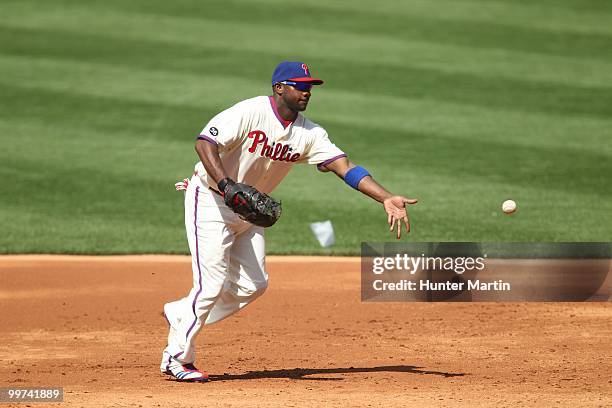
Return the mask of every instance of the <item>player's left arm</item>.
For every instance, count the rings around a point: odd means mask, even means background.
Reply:
[[[410,232],[410,223],[408,213],[406,207],[407,204],[416,204],[418,200],[409,198],[391,193],[378,183],[374,179],[367,170],[350,162],[345,156],[333,161],[319,169],[323,171],[327,170],[334,172],[337,176],[341,178],[352,187],[375,200],[383,204],[384,209],[388,217],[388,223],[391,231],[397,228],[397,238],[399,239],[401,235],[401,226],[403,221],[407,232]]]

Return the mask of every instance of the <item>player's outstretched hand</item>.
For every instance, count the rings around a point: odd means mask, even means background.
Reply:
[[[384,200],[383,203],[384,209],[388,216],[388,222],[391,232],[397,227],[397,239],[400,239],[402,220],[405,225],[406,231],[408,234],[410,231],[410,222],[406,207],[407,204],[415,204],[419,201],[416,199],[411,199],[401,196],[393,196]]]

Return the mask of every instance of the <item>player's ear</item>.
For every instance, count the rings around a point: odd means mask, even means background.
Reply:
[[[283,93],[283,85],[279,83],[277,83],[273,85],[273,91],[275,94],[282,95]]]

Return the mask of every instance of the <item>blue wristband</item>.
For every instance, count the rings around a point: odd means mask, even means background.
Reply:
[[[365,177],[371,174],[364,168],[360,166],[356,166],[348,171],[344,176],[344,180],[348,185],[357,190],[359,182]]]

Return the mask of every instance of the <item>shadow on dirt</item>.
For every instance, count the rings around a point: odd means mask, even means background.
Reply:
[[[210,374],[210,381],[221,381],[240,380],[263,379],[282,378],[300,380],[333,381],[340,381],[345,379],[342,377],[316,377],[316,375],[342,374],[365,373],[388,372],[400,372],[424,375],[435,375],[445,377],[455,377],[467,375],[464,373],[453,373],[425,370],[415,366],[398,365],[400,366],[358,367],[318,369],[301,368],[274,370],[250,371],[243,374],[227,374],[220,375]]]

